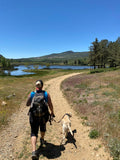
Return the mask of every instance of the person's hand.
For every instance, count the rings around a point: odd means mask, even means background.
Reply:
[[[56,116],[55,115],[54,113],[51,113],[51,116],[52,118]]]

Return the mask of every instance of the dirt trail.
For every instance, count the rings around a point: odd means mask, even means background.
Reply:
[[[67,75],[55,78],[50,80],[45,83],[44,88],[46,90],[50,93],[53,103],[56,117],[55,118],[56,120],[60,120],[63,115],[68,112],[72,112],[72,119],[71,117],[72,125],[71,127],[74,132],[74,138],[70,137],[66,139],[66,143],[64,146],[60,146],[61,138],[62,138],[61,129],[61,125],[57,123],[53,122],[53,124],[51,125],[47,124],[47,130],[45,138],[48,144],[47,147],[42,150],[41,149],[41,154],[40,158],[45,159],[69,160],[112,160],[112,159],[105,149],[103,144],[102,143],[99,139],[94,140],[89,138],[88,136],[90,128],[86,126],[83,126],[79,117],[66,100],[60,89],[60,85],[63,80],[71,76],[73,76],[77,74],[78,73],[75,74]],[[23,142],[26,137],[26,133],[28,132],[29,128],[28,116],[27,115],[28,109],[29,108],[25,107],[25,102],[21,104],[21,108],[19,112],[20,113],[15,114],[11,117],[9,127],[5,128],[0,135],[0,160],[16,160],[15,155],[16,152],[20,152],[23,148]],[[28,160],[32,159],[30,157],[26,159]],[[38,144],[39,146],[39,141]]]

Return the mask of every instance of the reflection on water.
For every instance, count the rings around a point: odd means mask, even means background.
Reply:
[[[35,65],[31,65],[27,66],[21,65],[19,66],[15,66],[14,69],[16,70],[12,71],[8,71],[8,70],[3,71],[2,75],[3,74],[7,75],[18,76],[24,75],[35,74],[32,72],[26,72],[22,70],[26,70],[27,68],[27,70],[36,69],[45,69],[46,67],[47,66]],[[88,66],[63,66],[56,65],[52,66],[49,66],[50,69],[67,69],[78,70],[81,69],[79,70],[85,69],[89,69],[92,67]]]

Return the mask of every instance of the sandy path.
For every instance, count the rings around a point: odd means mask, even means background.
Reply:
[[[74,138],[71,138],[67,140],[66,139],[67,143],[62,147],[60,146],[60,142],[62,137],[61,130],[61,125],[54,122],[52,126],[51,127],[48,123],[47,125],[47,129],[46,136],[45,138],[48,143],[50,147],[48,150],[48,154],[50,152],[52,153],[47,155],[43,152],[41,152],[42,156],[44,156],[43,159],[48,159],[69,160],[112,160],[107,152],[106,152],[104,147],[101,141],[97,139],[97,140],[90,139],[88,136],[90,128],[81,124],[81,120],[73,110],[64,97],[60,89],[60,85],[63,80],[71,76],[75,75],[77,74],[70,74],[72,75],[67,75],[55,78],[50,80],[45,83],[44,89],[48,91],[50,93],[53,103],[56,117],[54,119],[58,120],[67,112],[71,112],[72,114],[72,119],[71,117],[72,125],[71,127],[74,132],[76,129],[76,133],[74,133]],[[3,131],[0,136],[0,159],[3,160],[10,160],[14,159],[15,160],[14,156],[15,152],[19,152],[23,148],[22,143],[25,137],[25,133],[28,130],[29,126],[27,113],[28,109],[29,108],[25,107],[25,103],[23,103],[20,111],[18,115],[14,114],[10,120],[10,124],[8,128]],[[53,151],[49,149],[53,147]],[[30,159],[29,157],[28,160]]]

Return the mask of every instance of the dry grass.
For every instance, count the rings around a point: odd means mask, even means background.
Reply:
[[[104,73],[89,74],[76,76],[72,77],[68,79],[63,82],[62,87],[64,93],[69,102],[71,103],[75,110],[79,113],[81,117],[87,117],[88,120],[83,122],[84,125],[89,125],[94,129],[98,130],[100,134],[100,135],[105,141],[107,146],[111,140],[112,139],[117,138],[118,142],[120,139],[120,88],[120,70],[116,70],[118,71],[112,71]]]
[[[0,80],[0,126],[6,124],[7,122],[8,117],[14,112],[18,109],[19,109],[21,102],[27,97],[28,91],[29,93],[31,86],[32,88],[33,82],[34,82],[32,78],[24,77],[25,78],[21,77],[20,78],[14,77],[1,77]],[[2,101],[4,101],[8,104],[4,106],[1,105]],[[12,95],[15,94],[15,96]]]

